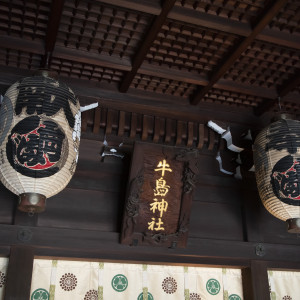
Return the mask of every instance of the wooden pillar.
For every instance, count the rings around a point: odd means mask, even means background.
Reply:
[[[246,268],[242,270],[243,284],[244,300],[269,300],[270,298],[269,285],[267,271],[267,264],[265,261],[261,261],[253,260],[251,263],[250,268]]]
[[[30,293],[32,272],[34,256],[34,252],[33,248],[24,246],[12,246],[10,253],[7,275],[4,300],[19,300],[30,299]]]

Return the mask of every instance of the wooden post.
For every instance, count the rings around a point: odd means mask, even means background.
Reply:
[[[32,271],[33,265],[34,253],[33,248],[24,246],[12,246],[10,253],[8,269],[7,274],[7,278],[5,290],[5,295],[4,300],[17,300],[30,299],[30,294]]]
[[[266,300],[270,299],[269,285],[267,271],[267,264],[265,261],[261,261],[253,260],[251,263],[250,268],[246,268],[242,270],[243,284],[244,300]]]

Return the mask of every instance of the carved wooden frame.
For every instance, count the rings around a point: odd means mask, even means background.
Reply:
[[[196,184],[199,167],[197,161],[199,154],[199,150],[195,149],[187,149],[144,143],[140,142],[136,142],[134,149],[130,173],[123,219],[123,224],[121,234],[121,243],[134,246],[141,245],[149,245],[173,248],[180,247],[186,247],[188,236],[190,212],[192,203],[194,188]],[[154,149],[161,152],[163,156],[168,157],[168,160],[180,162],[183,170],[181,178],[182,182],[182,186],[180,198],[180,208],[178,221],[176,230],[172,233],[166,234],[161,232],[157,233],[149,231],[139,232],[137,225],[140,216],[139,214],[141,195],[143,193],[144,175],[144,157],[147,153],[151,153]]]

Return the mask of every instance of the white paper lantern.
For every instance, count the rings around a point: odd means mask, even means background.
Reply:
[[[12,85],[5,94],[0,111],[0,178],[2,182],[9,190],[18,195],[20,200],[18,208],[23,211],[34,212],[42,212],[45,208],[45,200],[61,191],[67,185],[75,171],[78,158],[81,119],[79,102],[70,88],[43,73],[42,75],[25,78]]]
[[[276,217],[288,223],[288,232],[300,232],[300,122],[292,119],[287,115],[282,114],[279,119],[261,131],[256,138],[254,145],[254,160],[257,185],[261,200],[268,211]]]

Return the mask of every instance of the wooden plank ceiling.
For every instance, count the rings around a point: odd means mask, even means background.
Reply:
[[[300,2],[292,0],[207,0],[197,1],[189,0],[143,1],[123,0],[96,1],[92,0],[35,0],[3,0],[0,6],[0,93],[4,93],[8,86],[21,77],[30,75],[39,68],[48,68],[57,72],[61,80],[70,85],[79,96],[82,104],[97,101],[105,108],[105,125],[117,129],[120,136],[126,129],[130,136],[135,117],[142,118],[145,135],[152,127],[155,140],[160,137],[159,125],[168,118],[189,122],[205,122],[211,118],[229,122],[256,124],[265,114],[278,109],[278,100],[282,108],[299,116],[300,48]],[[103,112],[99,109],[84,118],[83,129],[96,134],[103,124]],[[192,130],[200,124],[186,123],[185,131]],[[116,123],[113,118],[108,119],[108,115],[116,113]]]

